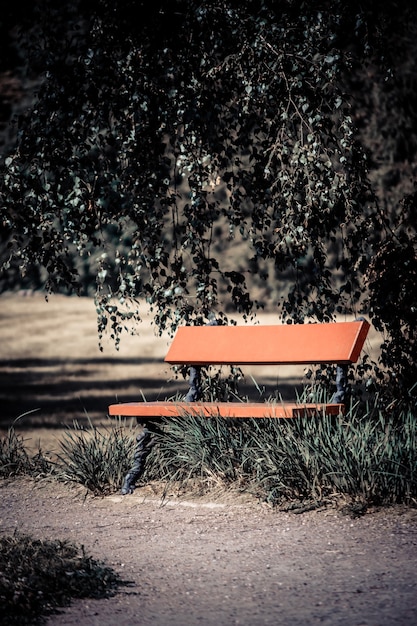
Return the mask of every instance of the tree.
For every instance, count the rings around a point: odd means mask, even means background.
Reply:
[[[251,317],[259,307],[272,303],[285,321],[330,320],[337,314],[357,314],[363,302],[363,277],[377,242],[382,220],[368,174],[369,164],[355,128],[350,77],[370,54],[375,62],[378,40],[370,38],[374,21],[384,36],[387,15],[385,3],[375,12],[371,1],[355,5],[260,0],[199,2],[187,0],[145,2],[97,0],[88,3],[78,0],[64,4],[46,0],[27,39],[28,59],[46,74],[30,116],[21,120],[19,143],[4,161],[2,238],[9,243],[5,269],[18,266],[23,273],[34,267],[46,268],[46,289],[82,289],[82,260],[94,268],[100,334],[109,326],[116,343],[127,320],[140,320],[140,302],[144,297],[152,307],[158,329],[173,331],[179,323],[203,324],[212,311],[226,322],[231,310]],[[139,22],[131,19],[138,6],[144,9]]]

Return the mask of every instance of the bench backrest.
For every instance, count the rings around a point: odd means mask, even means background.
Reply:
[[[328,363],[347,364],[356,362],[360,354],[370,326],[368,321],[361,321],[324,323],[320,324],[305,324],[250,326],[185,326],[178,329],[165,359],[166,363],[204,366],[212,364],[224,365],[311,364],[324,364]]]

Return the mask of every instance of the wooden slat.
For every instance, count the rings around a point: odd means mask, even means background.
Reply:
[[[357,362],[370,326],[367,321],[355,321],[321,324],[275,325],[261,326],[202,326],[198,327],[186,326],[178,329],[165,359],[166,363],[175,364],[203,365],[214,364],[224,365],[271,364],[293,364],[332,363],[345,364]]]
[[[299,416],[330,415],[338,415],[344,412],[344,404],[317,404],[279,403],[275,404],[259,403],[242,403],[238,402],[222,403],[206,403],[166,402],[134,402],[116,404],[109,406],[109,416],[120,416],[149,418],[182,416],[186,414],[202,415],[208,417],[220,416],[224,418],[291,418]]]

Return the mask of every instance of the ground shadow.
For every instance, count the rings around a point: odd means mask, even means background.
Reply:
[[[110,358],[98,358],[56,359],[0,360],[0,400],[2,408],[0,416],[0,429],[5,430],[17,420],[21,430],[31,430],[35,428],[61,429],[72,424],[76,420],[80,425],[88,424],[89,420],[95,423],[108,419],[108,406],[115,403],[148,400],[162,400],[185,394],[189,385],[182,377],[167,379],[167,370],[162,365],[158,374],[158,364],[154,359]],[[254,401],[264,401],[270,397],[294,398],[298,380],[288,378],[281,382],[277,392],[276,379],[270,378],[264,379],[258,389],[254,382],[245,378],[238,387],[240,395]]]

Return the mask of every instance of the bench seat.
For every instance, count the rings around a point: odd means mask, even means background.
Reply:
[[[272,404],[257,402],[191,402],[156,401],[154,402],[134,402],[109,405],[109,415],[114,416],[139,417],[147,418],[158,417],[170,417],[181,416],[185,414],[193,414],[208,417],[220,416],[224,418],[288,418],[321,415],[338,415],[344,412],[344,405],[340,403],[314,404],[292,403],[277,403]]]

